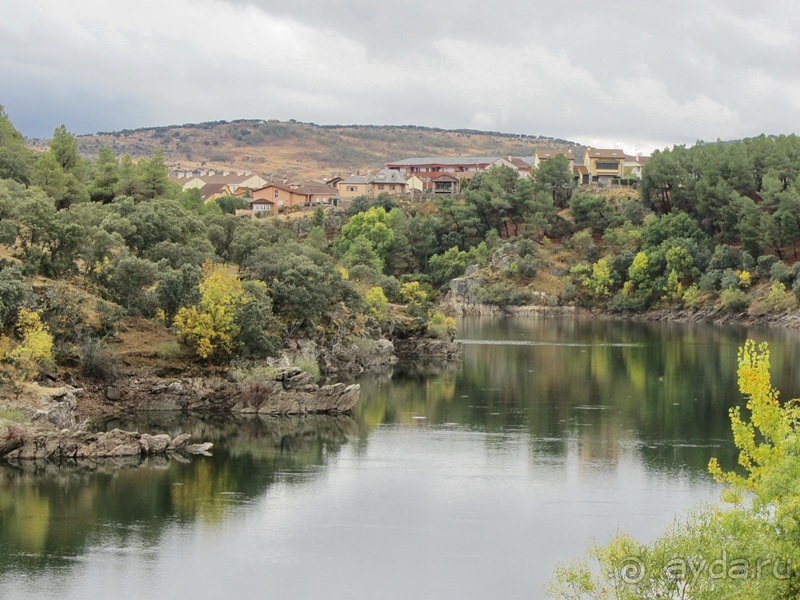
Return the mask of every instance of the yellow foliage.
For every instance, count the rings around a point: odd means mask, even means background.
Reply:
[[[388,301],[381,287],[372,287],[365,293],[365,298],[370,308],[372,315],[377,319],[382,319],[385,317]]]
[[[743,290],[749,288],[752,282],[752,274],[748,271],[736,271],[739,279],[740,286]]]
[[[249,301],[239,279],[229,273],[224,265],[218,265],[208,262],[203,267],[203,277],[200,284],[201,298],[199,306],[183,308],[175,315],[174,324],[178,332],[192,344],[198,356],[206,360],[215,354],[223,356],[230,355],[234,349],[234,341],[240,330],[236,322],[236,313]]]
[[[23,377],[28,377],[53,359],[52,351],[53,347],[53,338],[46,327],[42,322],[38,311],[22,308],[19,313],[17,321],[17,330],[22,342],[18,346],[8,353],[8,357],[20,371]]]
[[[797,421],[797,410],[793,402],[782,408],[778,400],[778,392],[771,386],[770,373],[769,351],[765,342],[757,346],[753,340],[747,340],[739,352],[738,383],[741,393],[747,397],[746,407],[750,412],[750,420],[742,419],[740,407],[730,409],[730,415],[735,444],[739,450],[739,462],[748,474],[744,477],[732,472],[723,472],[715,458],[710,463],[708,468],[717,481],[731,483],[735,489],[728,499],[739,500],[738,490],[742,489],[759,492],[765,474],[783,459],[786,451],[784,445]]]
[[[405,283],[401,286],[400,295],[403,300],[408,303],[423,303],[427,301],[428,297],[427,293],[423,289],[422,290],[418,281],[413,281]]]

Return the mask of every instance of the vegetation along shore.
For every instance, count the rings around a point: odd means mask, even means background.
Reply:
[[[583,172],[603,153],[560,140],[535,139],[535,143],[561,145],[527,161],[509,156],[478,170],[429,177],[413,172],[395,194],[381,189],[379,175],[364,175],[365,194],[311,199],[302,206],[272,204],[259,219],[252,203],[259,191],[226,189],[213,198],[172,178],[162,150],[135,159],[95,146],[90,156],[79,153],[79,139],[60,126],[47,144],[31,150],[4,112],[0,112],[0,386],[0,452],[17,456],[76,456],[90,442],[110,453],[147,454],[173,448],[166,440],[108,442],[64,440],[46,451],[41,431],[95,431],[102,416],[132,410],[223,411],[250,413],[349,412],[358,398],[358,386],[321,382],[326,377],[344,379],[406,356],[450,360],[459,356],[453,315],[475,313],[595,313],[665,319],[749,320],[795,327],[800,287],[797,246],[800,236],[800,141],[796,136],[762,137],[735,142],[703,143],[656,152],[639,172],[597,178]],[[276,198],[316,184],[279,181],[261,187]]]

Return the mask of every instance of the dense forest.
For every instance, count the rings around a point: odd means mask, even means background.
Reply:
[[[184,191],[169,181],[162,151],[137,160],[102,147],[92,162],[80,157],[77,138],[60,126],[44,152],[31,152],[5,113],[0,112],[0,243],[4,249],[0,273],[0,319],[3,361],[22,373],[49,357],[64,365],[80,365],[86,375],[108,376],[102,360],[106,339],[123,316],[145,318],[172,331],[199,364],[217,364],[274,356],[295,339],[310,339],[323,346],[367,338],[421,335],[445,338],[454,324],[434,307],[452,279],[470,273],[473,301],[501,306],[532,303],[595,306],[614,311],[636,311],[656,307],[711,307],[760,315],[796,309],[800,285],[795,261],[800,233],[800,197],[797,192],[800,145],[796,136],[698,144],[654,153],[638,187],[576,187],[564,156],[545,161],[530,178],[520,178],[512,168],[496,168],[463,182],[460,195],[412,200],[384,195],[357,198],[347,210],[317,207],[294,219],[242,219],[231,214],[242,201],[226,197],[205,205],[196,190]]]

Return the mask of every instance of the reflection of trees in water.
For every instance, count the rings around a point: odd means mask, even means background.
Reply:
[[[166,527],[172,524],[200,520],[213,525],[222,522],[232,502],[242,502],[261,496],[276,481],[299,484],[313,478],[325,461],[357,434],[357,423],[348,416],[313,415],[290,417],[271,417],[190,419],[166,413],[157,415],[142,415],[127,422],[113,423],[133,430],[149,423],[152,431],[187,431],[198,439],[214,442],[213,456],[193,459],[150,459],[118,468],[111,462],[74,463],[60,466],[44,463],[27,463],[19,467],[7,466],[0,467],[0,574],[9,568],[37,570],[42,567],[70,564],[66,557],[81,555],[90,544],[109,544],[123,548],[132,544],[146,547],[157,543]]]
[[[704,474],[709,457],[716,454],[728,466],[735,464],[727,408],[743,402],[736,386],[736,362],[738,348],[748,336],[772,341],[775,382],[800,392],[800,374],[793,369],[800,339],[797,332],[702,325],[529,318],[486,319],[463,319],[458,327],[461,339],[530,342],[538,345],[466,345],[460,370],[426,377],[404,371],[395,374],[391,382],[363,380],[361,405],[357,411],[363,434],[383,423],[458,423],[490,432],[521,429],[530,432],[533,455],[563,455],[576,450],[582,460],[616,462],[622,449],[637,451],[650,466],[661,470],[681,465]]]

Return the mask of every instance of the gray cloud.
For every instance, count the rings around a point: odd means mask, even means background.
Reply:
[[[29,136],[47,136],[61,121],[77,133],[204,120],[244,118],[294,118],[321,123],[415,124],[451,128],[468,127],[555,136],[583,142],[624,144],[630,149],[770,133],[789,133],[800,115],[800,78],[793,68],[800,62],[800,44],[796,41],[800,12],[791,1],[766,3],[728,1],[643,3],[633,1],[560,3],[498,0],[488,5],[477,0],[408,0],[400,5],[379,0],[297,0],[291,3],[272,0],[145,0],[111,3],[100,0],[35,0],[6,7],[0,27],[0,81],[9,82],[0,98],[15,124]]]

